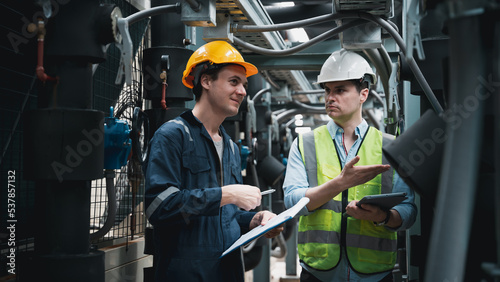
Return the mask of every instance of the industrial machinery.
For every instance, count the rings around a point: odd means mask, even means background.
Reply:
[[[371,126],[398,137],[383,150],[390,163],[417,194],[418,218],[412,229],[398,233],[398,262],[393,272],[395,281],[498,281],[500,274],[500,206],[494,204],[500,201],[500,99],[498,94],[500,53],[499,2],[494,0],[471,1],[461,0],[311,0],[291,1],[263,0],[90,0],[52,1],[8,0],[1,3],[2,55],[0,87],[2,100],[0,104],[1,186],[0,281],[35,281],[46,278],[52,281],[152,281],[154,244],[150,238],[154,228],[147,222],[143,205],[144,179],[142,166],[147,157],[149,141],[158,127],[194,106],[193,93],[180,82],[188,57],[200,46],[215,39],[227,41],[240,51],[245,59],[258,67],[260,73],[249,78],[247,96],[236,116],[226,119],[223,126],[240,148],[244,182],[265,189],[274,188],[276,192],[263,198],[261,208],[278,213],[284,210],[282,185],[289,149],[297,134],[326,124],[323,91],[315,82],[322,64],[331,53],[342,48],[357,52],[368,60],[378,78],[363,109],[363,116]],[[253,281],[271,281],[272,258],[283,259],[286,269],[281,278],[297,282],[296,221],[290,220],[282,235],[272,240],[262,238],[243,247],[246,271],[252,273]]]

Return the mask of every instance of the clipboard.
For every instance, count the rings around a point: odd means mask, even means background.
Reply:
[[[309,198],[304,197],[292,207],[289,209],[284,211],[275,217],[269,220],[265,226],[259,225],[243,235],[236,241],[227,250],[223,252],[220,258],[240,247],[252,241],[257,239],[272,229],[282,224],[296,216],[299,211],[309,203]]]
[[[379,206],[381,209],[385,210],[389,210],[396,205],[397,205],[406,199],[407,199],[406,193],[404,192],[401,192],[397,193],[393,193],[373,195],[366,196],[361,199],[357,204],[358,207],[361,207],[361,204],[370,204]]]

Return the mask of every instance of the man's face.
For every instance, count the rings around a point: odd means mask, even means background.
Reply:
[[[217,80],[210,80],[208,87],[208,95],[209,101],[214,110],[215,111],[227,117],[236,115],[241,104],[246,95],[246,90],[248,83],[246,76],[245,70],[242,66],[236,65],[229,65],[224,67],[219,71]]]
[[[338,81],[336,82],[328,82],[324,84],[325,96],[325,106],[327,115],[338,123],[345,123],[355,117],[361,116],[361,108],[363,103],[366,99],[368,94],[368,89],[363,89],[360,94],[353,83],[349,81]]]

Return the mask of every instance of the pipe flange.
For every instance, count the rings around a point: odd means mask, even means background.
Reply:
[[[118,19],[122,18],[123,16],[121,11],[119,7],[114,7],[114,8],[110,14],[111,20],[111,25],[113,37],[116,43],[121,43],[122,41],[122,37],[119,31],[118,24]]]

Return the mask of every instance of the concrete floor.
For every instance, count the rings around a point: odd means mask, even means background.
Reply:
[[[271,278],[270,282],[299,282],[298,275],[299,277],[301,268],[297,256],[297,264],[296,262],[297,268],[297,276],[286,276],[286,267],[285,258],[279,258],[271,257]],[[245,272],[245,282],[261,282],[259,281],[253,281],[253,270]]]

